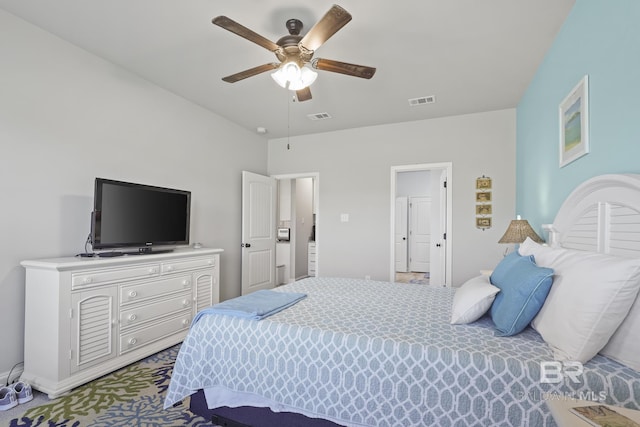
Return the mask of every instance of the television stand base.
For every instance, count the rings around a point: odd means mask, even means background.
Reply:
[[[168,253],[173,252],[173,249],[162,249],[142,248],[137,249],[139,250],[129,251],[111,251],[107,252],[95,253],[89,256],[106,257],[116,257],[128,255],[150,255],[155,254]]]
[[[105,252],[99,253],[96,255],[99,257],[116,257],[125,255],[126,254],[122,252],[113,251],[109,252]]]
[[[150,254],[156,254],[173,252],[173,249],[155,249],[148,247],[142,247],[144,248],[139,248],[137,252],[131,252],[128,254],[137,254],[141,255]]]

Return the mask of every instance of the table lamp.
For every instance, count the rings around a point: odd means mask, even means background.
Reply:
[[[516,219],[511,221],[503,236],[500,238],[499,243],[512,244],[519,244],[525,241],[527,237],[528,237],[538,243],[544,243],[543,239],[533,230],[527,220],[522,220],[519,214]],[[508,247],[505,251],[505,255],[508,253]]]

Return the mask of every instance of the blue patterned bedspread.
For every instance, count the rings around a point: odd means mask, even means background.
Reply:
[[[310,278],[275,289],[279,291],[306,293],[308,298],[260,322],[220,315],[207,315],[191,328],[177,358],[165,403],[166,408],[200,389],[217,386],[261,396],[304,413],[335,420],[345,425],[385,426],[555,426],[544,400],[583,398],[640,409],[640,374],[599,355],[584,366],[584,372],[575,384],[568,376],[550,384],[540,383],[540,363],[553,360],[551,352],[535,331],[529,328],[514,337],[496,337],[491,319],[485,317],[470,325],[449,325],[454,289],[431,286],[333,278]]]

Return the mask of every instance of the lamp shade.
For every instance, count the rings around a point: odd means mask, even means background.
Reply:
[[[499,241],[499,243],[512,244],[518,244],[524,242],[528,237],[538,243],[543,243],[543,241],[530,225],[527,220],[519,219],[511,221],[506,231]]]

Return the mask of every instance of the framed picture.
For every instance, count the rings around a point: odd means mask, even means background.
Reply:
[[[492,221],[491,217],[477,217],[476,220],[476,227],[479,228],[491,228]]]
[[[476,215],[491,215],[492,213],[492,205],[490,204],[482,204],[480,205],[476,205]]]
[[[479,190],[490,190],[492,187],[492,183],[491,178],[485,177],[481,177],[483,178],[477,178],[476,181],[476,189]]]
[[[581,80],[560,104],[559,109],[560,138],[559,147],[559,160],[560,168],[584,155],[589,152],[589,129],[588,122],[589,118],[588,105],[588,76],[585,75]]]
[[[491,193],[490,191],[488,192],[476,192],[476,203],[482,203],[491,202]]]

